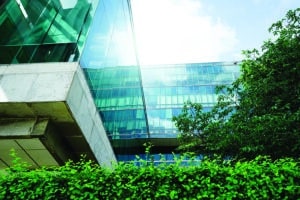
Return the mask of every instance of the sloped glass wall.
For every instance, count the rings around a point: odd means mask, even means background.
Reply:
[[[137,62],[132,25],[132,18],[130,8],[130,1],[126,0],[109,0],[105,1],[100,1],[95,14],[95,19],[92,24],[80,62],[83,68],[92,68],[96,69],[112,67],[127,66],[136,66]]]
[[[135,51],[133,30],[131,21],[132,21],[130,9],[130,1],[124,0],[112,0],[108,1],[100,1],[95,15],[95,19],[92,24],[82,56],[80,60],[80,64],[84,71],[89,84],[97,107],[109,137],[114,140],[121,139],[148,138],[147,124],[140,73]]]

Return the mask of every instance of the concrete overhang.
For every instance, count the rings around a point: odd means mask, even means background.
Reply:
[[[68,159],[77,160],[83,154],[89,158],[95,160],[101,164],[109,166],[116,161],[115,156],[96,108],[83,73],[78,63],[47,63],[4,65],[0,65],[0,167],[10,165],[9,156],[10,149],[15,149],[16,153],[34,166],[56,165],[64,163]]]

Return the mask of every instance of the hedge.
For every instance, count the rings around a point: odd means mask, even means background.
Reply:
[[[0,177],[0,199],[102,199],[173,199],[287,199],[300,199],[300,176],[299,163],[297,160],[286,158],[275,161],[271,161],[268,157],[258,157],[251,161],[231,163],[205,159],[200,162],[195,162],[183,167],[179,161],[169,165],[165,164],[156,165],[144,161],[138,166],[132,163],[120,163],[115,165],[113,169],[102,167],[89,161],[82,160],[78,163],[70,162],[63,166],[54,168],[45,168],[30,170],[21,164],[17,164]]]

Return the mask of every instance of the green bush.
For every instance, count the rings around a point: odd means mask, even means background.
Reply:
[[[164,164],[156,165],[142,161],[139,167],[131,163],[124,163],[116,164],[114,169],[105,168],[91,162],[82,160],[78,163],[68,162],[65,166],[54,168],[45,168],[33,170],[29,170],[25,167],[18,166],[7,170],[7,174],[2,174],[0,178],[0,199],[94,199],[202,199],[300,199],[300,177],[299,162],[295,160],[286,158],[275,161],[271,161],[268,157],[258,157],[251,161],[231,163],[218,160],[214,160],[204,159],[196,165],[194,163],[188,166],[184,166],[180,164],[180,160],[170,165]]]

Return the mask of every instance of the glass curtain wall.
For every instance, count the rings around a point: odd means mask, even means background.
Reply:
[[[85,73],[101,117],[109,137],[114,140],[121,139],[144,138],[148,138],[147,124],[140,75],[140,70],[138,66],[134,44],[130,11],[130,2],[126,0],[111,0],[109,1],[100,1],[95,16],[96,20],[93,21],[85,47],[81,58],[80,63]]]
[[[204,110],[209,110],[217,101],[217,96],[215,93],[215,87],[218,85],[226,85],[232,83],[239,75],[239,69],[238,65],[231,63],[220,63],[179,64],[169,65],[145,66],[141,67],[144,95],[145,93],[146,109],[148,121],[150,138],[173,138],[177,136],[177,129],[172,121],[172,117],[177,115],[180,113],[184,103],[188,101],[200,103],[204,106]]]
[[[97,69],[113,67],[126,66],[137,66],[136,54],[134,45],[133,32],[132,28],[130,10],[129,8],[130,4],[130,0],[107,0],[105,1],[100,1],[96,11],[95,16],[87,40],[84,50],[83,54],[80,60],[81,66],[84,68],[90,68]]]
[[[77,61],[82,50],[91,21],[97,6],[98,0],[23,0],[12,0],[1,3],[0,12],[0,64],[21,63],[46,62],[58,62]]]
[[[91,86],[96,105],[99,111],[108,135],[112,139],[148,138],[143,99],[139,76],[139,68],[136,66],[130,66],[128,67],[116,67],[97,69],[93,69],[89,68],[85,69],[86,74],[89,79],[89,85]]]

